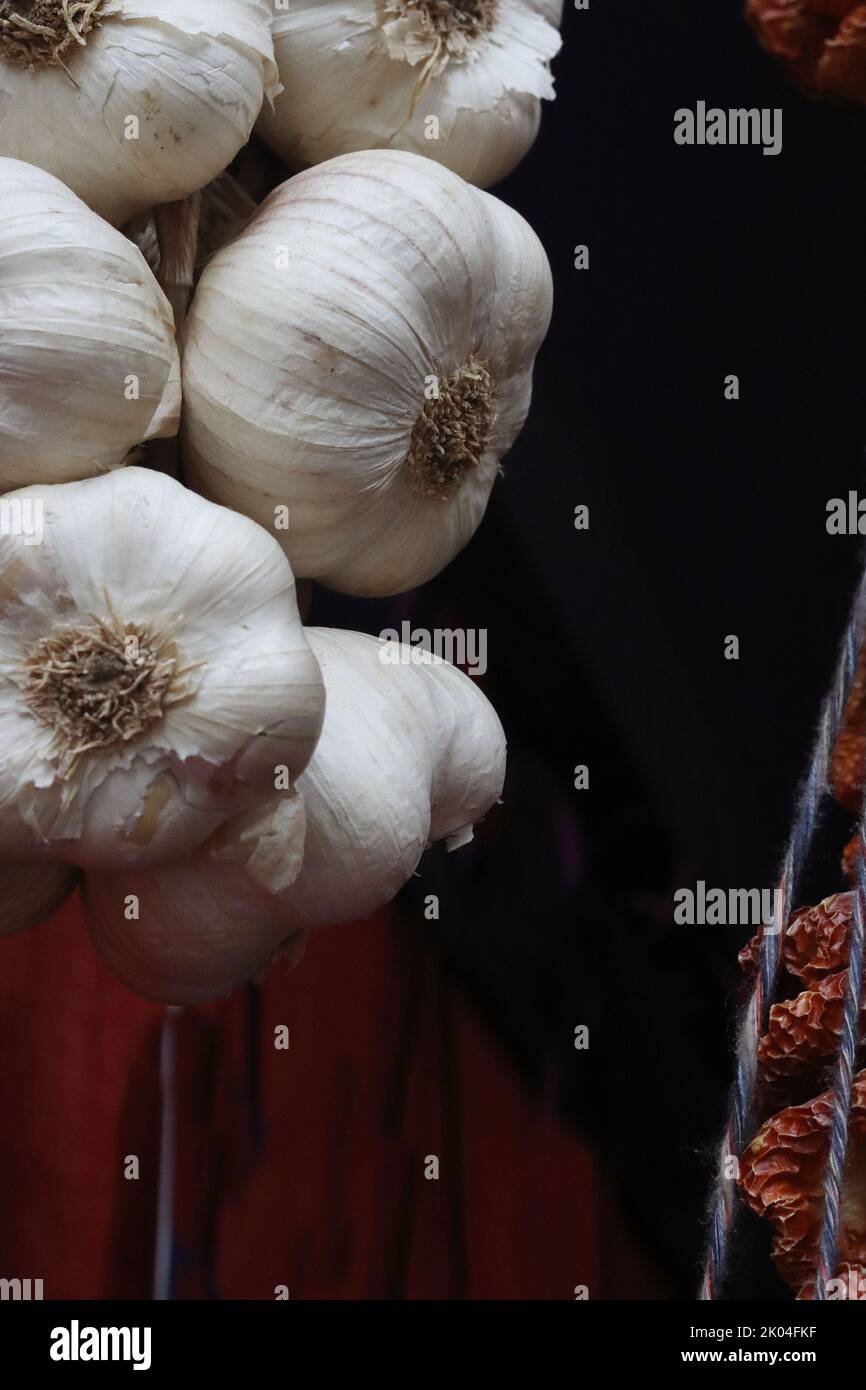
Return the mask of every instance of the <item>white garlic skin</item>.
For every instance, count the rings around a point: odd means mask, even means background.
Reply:
[[[171,308],[138,249],[50,174],[17,160],[0,158],[0,488],[0,492],[23,485],[79,480],[120,466],[133,447],[148,439],[175,435],[180,417],[180,369]]]
[[[277,953],[288,933],[269,896],[239,865],[238,856],[247,857],[269,838],[262,825],[268,820],[272,839],[278,839],[282,882],[292,878],[299,871],[304,845],[305,817],[303,796],[292,790],[265,814],[251,813],[232,820],[229,835],[221,828],[210,843],[206,874],[193,869],[198,857],[156,869],[108,873],[92,872],[85,876],[83,895],[87,925],[101,958],[116,977],[133,992],[158,1002],[190,1005],[221,997],[249,979]],[[250,821],[258,838],[254,846],[243,839],[243,826]],[[128,902],[134,898],[136,915],[130,920]],[[227,842],[224,856],[219,852],[224,838]]]
[[[82,46],[66,56],[70,76],[60,67],[41,67],[33,72],[0,59],[0,154],[34,163],[59,177],[91,207],[116,226],[154,204],[182,199],[220,174],[246,142],[265,98],[269,100],[280,90],[272,53],[271,0],[108,0]]]
[[[279,798],[228,823],[188,861],[162,869],[87,874],[85,892],[88,924],[97,948],[112,971],[132,990],[163,1002],[182,1003],[212,998],[251,977],[292,933],[358,920],[386,905],[410,878],[428,844],[455,836],[460,844],[471,838],[471,827],[500,799],[505,773],[505,737],[494,709],[467,675],[428,653],[394,643],[385,661],[383,643],[365,634],[309,627],[306,635],[321,667],[327,693],[325,721],[317,749],[296,786],[305,806],[305,830],[294,799]],[[137,921],[124,921],[123,905],[130,893],[140,902]]]
[[[320,664],[329,699],[317,751],[298,783],[306,802],[307,832],[302,870],[288,891],[274,895],[286,910],[286,920],[293,929],[343,923],[368,916],[393,898],[413,874],[426,847],[462,834],[483,818],[500,799],[505,777],[506,747],[504,731],[494,709],[478,686],[456,667],[426,651],[344,630],[307,628],[307,636]]]
[[[440,166],[412,154],[387,151],[346,155],[297,176],[275,190],[242,233],[214,256],[202,275],[187,322],[185,341],[183,449],[188,481],[207,495],[273,528],[276,506],[288,507],[289,526],[275,531],[298,577],[317,579],[339,592],[375,597],[404,591],[433,577],[465,546],[481,521],[501,461],[521,429],[529,407],[533,364],[551,318],[552,286],[548,260],[534,232],[517,213]],[[492,419],[479,458],[444,498],[419,492],[407,465],[416,425],[433,392],[476,360],[489,372]]]
[[[77,882],[77,874],[70,866],[57,862],[30,861],[0,862],[0,938],[18,933],[42,922],[54,912],[72,892]]]
[[[492,22],[474,38],[443,45],[418,11],[392,0],[357,0],[323,4],[321,0],[293,0],[288,10],[274,17],[274,48],[283,88],[273,107],[264,107],[256,131],[293,168],[303,168],[355,150],[382,148],[402,149],[436,160],[482,188],[505,177],[525,155],[538,135],[542,100],[555,96],[549,63],[559,50],[562,0],[493,0],[488,9]]]
[[[20,534],[0,534],[0,728],[8,752],[0,766],[0,857],[44,855],[85,867],[168,862],[191,851],[228,817],[273,795],[277,767],[296,778],[312,753],[321,726],[324,696],[320,673],[300,625],[291,570],[275,541],[249,520],[214,506],[163,474],[131,466],[85,482],[19,490],[2,501],[40,504],[43,509],[43,543],[33,545]],[[175,665],[164,696],[142,725],[132,726],[128,740],[89,749],[71,763],[65,751],[92,739],[91,724],[80,738],[77,702],[71,740],[57,742],[57,714],[34,711],[32,684],[45,679],[44,642],[93,632],[96,621],[121,626],[123,647],[132,624],[142,633],[138,649],[159,650]]]

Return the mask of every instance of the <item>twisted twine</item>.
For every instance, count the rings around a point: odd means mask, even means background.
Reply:
[[[860,1007],[863,981],[864,931],[864,904],[866,900],[866,841],[864,835],[865,807],[859,830],[853,917],[850,928],[850,957],[846,980],[842,1030],[833,1089],[830,1147],[823,1180],[824,1211],[816,1274],[816,1299],[823,1300],[827,1298],[827,1283],[835,1275],[838,1248],[840,1201],[848,1139],[852,1086],[859,1039]]]
[[[816,740],[800,793],[779,882],[772,925],[762,931],[753,991],[741,1019],[737,1038],[735,1075],[710,1203],[708,1247],[699,1298],[712,1301],[720,1297],[728,1270],[731,1240],[738,1209],[736,1162],[753,1132],[758,1079],[758,1043],[766,1029],[778,978],[782,941],[792,904],[813,841],[825,795],[830,792],[830,764],[866,631],[866,568],[857,587],[831,687],[823,703]],[[817,1280],[818,1298],[825,1296],[826,1281],[835,1268],[841,1186],[847,1144],[851,1090],[859,1024],[859,1008],[862,983],[866,873],[861,826],[861,841],[842,1040],[834,1089],[830,1157],[824,1173],[824,1220]]]

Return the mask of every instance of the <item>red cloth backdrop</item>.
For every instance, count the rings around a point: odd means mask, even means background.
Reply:
[[[260,988],[250,987],[211,1007],[185,1011],[177,1018],[177,1121],[174,1296],[267,1299],[285,1284],[291,1298],[573,1298],[576,1285],[587,1285],[591,1298],[664,1297],[664,1284],[632,1242],[591,1150],[559,1123],[543,1099],[529,1093],[466,997],[442,969],[433,923],[407,923],[395,908],[356,926],[317,933],[293,975],[277,965]],[[146,1298],[151,1296],[160,1126],[159,1052],[163,1010],[129,994],[110,977],[90,947],[76,897],[40,929],[0,942],[0,1278],[43,1278],[45,1298]],[[139,1157],[139,1180],[123,1176],[128,1154]],[[289,1028],[289,1050],[274,1048],[275,1028]],[[439,1159],[439,1179],[425,1178],[428,1155]]]

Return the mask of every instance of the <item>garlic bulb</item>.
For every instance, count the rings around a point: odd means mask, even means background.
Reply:
[[[85,482],[26,488],[0,499],[10,523],[0,535],[0,727],[5,754],[0,769],[0,857],[44,855],[87,867],[162,862],[195,849],[227,817],[272,795],[279,775],[293,778],[305,766],[319,734],[323,703],[322,679],[299,622],[290,567],[273,539],[246,519],[213,506],[162,474],[131,466]]]
[[[179,864],[150,869],[108,873],[91,871],[84,878],[85,917],[97,950],[114,975],[132,991],[159,1002],[189,1004],[218,998],[256,974],[294,933],[281,922],[274,900],[244,868],[244,857],[266,856],[273,847],[279,851],[285,884],[298,871],[303,853],[305,820],[303,796],[293,790],[265,813],[246,813],[218,831],[206,850]]]
[[[0,489],[38,482],[54,483],[83,478],[120,465],[133,447],[146,439],[176,434],[180,411],[179,365],[171,308],[138,250],[50,174],[17,160],[0,158],[0,405]]]
[[[71,893],[77,881],[76,871],[69,866],[58,862],[17,861],[13,863],[0,863],[0,937],[15,934],[41,922],[53,913]]]
[[[95,944],[111,969],[130,989],[175,1004],[207,999],[229,991],[266,963],[284,940],[317,926],[358,920],[385,905],[412,875],[427,844],[446,838],[455,848],[471,837],[471,828],[500,797],[505,771],[505,736],[492,706],[467,676],[430,653],[352,632],[310,628],[305,631],[324,678],[328,701],[321,738],[294,794],[228,821],[189,861],[153,870],[87,874],[85,886],[86,912]]]
[[[531,146],[539,128],[541,100],[555,95],[548,65],[559,49],[562,0],[352,0],[294,0],[274,18],[274,47],[283,89],[273,108],[263,110],[257,129],[268,144],[295,169],[355,150],[388,147],[412,151],[438,161],[482,187],[508,175]]]
[[[269,868],[257,870],[259,881],[272,888],[287,910],[284,919],[292,929],[342,923],[366,916],[390,900],[411,875],[428,844],[444,840],[463,845],[470,838],[473,824],[483,818],[500,797],[505,775],[505,736],[494,708],[471,679],[451,664],[422,649],[347,631],[309,628],[305,631],[321,668],[328,700],[322,734],[313,758],[297,783],[306,803],[306,840],[302,870],[287,891],[282,891]]]
[[[273,56],[270,0],[53,0],[0,0],[0,154],[26,160],[58,176],[96,211],[116,225],[155,203],[180,200],[222,172],[247,140],[264,98],[272,99],[279,87]]]
[[[316,578],[342,592],[368,596],[394,594],[430,579],[468,542],[481,520],[501,460],[521,428],[529,408],[533,362],[549,323],[552,293],[549,264],[538,239],[518,213],[428,160],[399,151],[348,154],[295,177],[274,191],[242,233],[213,257],[203,274],[186,322],[183,449],[189,482],[209,496],[274,528],[299,577]]]

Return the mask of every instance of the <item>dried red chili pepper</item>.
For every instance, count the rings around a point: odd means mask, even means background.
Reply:
[[[854,908],[853,893],[845,892],[831,895],[813,907],[803,909],[794,914],[785,935],[784,948],[784,963],[790,973],[810,984],[830,973],[843,968],[848,964],[851,921]]]
[[[792,80],[807,93],[822,100],[848,105],[866,105],[866,4],[861,0],[746,0],[746,16],[763,47],[782,63]]]
[[[797,1290],[812,1280],[818,1251],[823,1203],[823,1172],[827,1156],[832,1115],[832,1093],[828,1091],[801,1105],[789,1107],[768,1119],[741,1157],[739,1186],[746,1203],[756,1213],[769,1219],[775,1228],[772,1254],[780,1274]],[[839,1264],[866,1265],[866,1070],[859,1072],[854,1081],[850,1119],[848,1156],[840,1209],[839,1238]]]
[[[846,809],[859,816],[862,807],[864,774],[866,754],[866,647],[859,656],[852,685],[846,704],[837,740],[831,757],[830,778],[835,796]],[[866,27],[866,5],[862,5],[864,23]],[[864,61],[864,75],[866,75],[866,61]]]
[[[841,1035],[848,972],[842,970],[828,976],[813,988],[803,991],[794,999],[773,1005],[770,1011],[769,1028],[759,1044],[758,1055],[765,1080],[772,1081],[792,1076],[819,1063],[837,1052]]]
[[[763,1081],[802,1095],[815,1068],[838,1051],[843,1019],[855,894],[843,891],[792,914],[780,945],[782,967],[807,986],[795,999],[771,1005],[768,1029],[757,1050]],[[822,1224],[825,1171],[833,1109],[831,1091],[785,1109],[768,1119],[740,1159],[740,1188],[748,1206],[774,1223],[773,1258],[780,1272],[804,1300],[815,1297],[814,1275]],[[866,1299],[866,1069],[855,1078],[840,1213],[838,1274],[847,1276],[847,1284],[835,1284],[833,1297]],[[831,761],[830,780],[835,795],[845,808],[860,815],[866,762],[866,644],[861,650]],[[805,18],[818,16],[829,26],[815,63],[820,66],[855,8],[861,15],[863,98],[866,104],[866,3],[856,6],[830,0],[783,4],[751,2],[750,14],[778,24],[774,39],[803,40]],[[843,852],[843,872],[852,883],[860,837],[856,835]],[[764,928],[739,954],[743,967],[756,967]],[[803,55],[794,45],[786,55],[792,63]]]
[[[860,837],[858,831],[847,843],[844,849],[841,864],[842,872],[845,880],[853,886],[856,881],[856,858]]]
[[[815,906],[797,909],[792,915],[782,943],[782,963],[790,973],[808,984],[813,984],[829,973],[843,968],[848,964],[850,927],[853,910],[853,896],[850,891],[831,895]],[[739,962],[744,969],[754,968],[757,962],[763,928],[739,953]]]
[[[836,1276],[837,1283],[830,1291],[829,1296],[837,1300],[866,1300],[866,1267],[857,1264],[843,1263],[837,1267]],[[797,1294],[797,1300],[814,1300],[816,1295],[816,1284],[813,1278]]]

